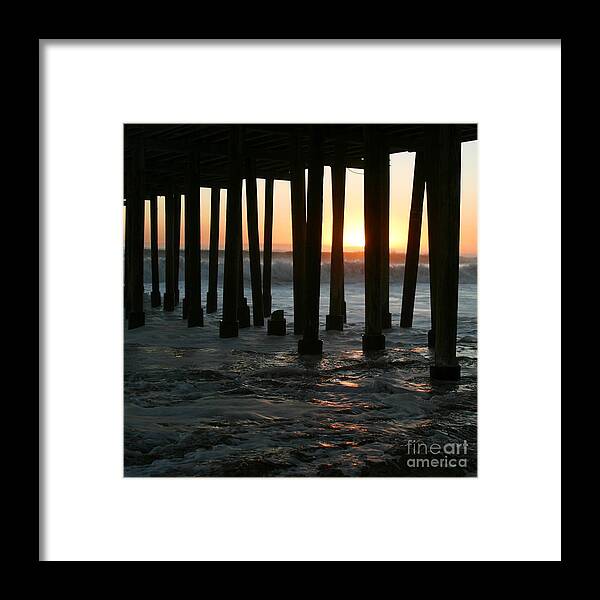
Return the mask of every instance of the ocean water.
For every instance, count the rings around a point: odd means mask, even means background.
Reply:
[[[463,271],[476,270],[476,260],[462,263],[459,296],[458,355],[463,374],[459,383],[433,383],[428,375],[432,356],[426,342],[430,324],[429,297],[426,268],[420,270],[413,329],[400,329],[401,269],[392,269],[390,300],[394,328],[386,332],[386,351],[363,355],[360,342],[364,327],[364,288],[361,277],[347,276],[355,266],[346,266],[347,325],[342,333],[323,330],[329,302],[328,274],[324,268],[320,307],[324,353],[322,357],[301,357],[296,352],[299,336],[266,336],[266,326],[241,329],[239,338],[222,340],[218,336],[219,313],[205,316],[204,328],[188,328],[181,316],[181,305],[172,313],[150,308],[147,296],[146,327],[125,332],[124,398],[125,404],[125,476],[474,476],[477,471],[477,285]],[[273,309],[284,309],[289,333],[293,331],[292,291],[287,257],[274,272]],[[249,284],[245,292],[251,305]]]

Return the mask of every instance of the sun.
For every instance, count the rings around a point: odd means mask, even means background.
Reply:
[[[352,229],[344,231],[344,238],[343,243],[345,248],[364,248],[365,244],[364,231],[362,228],[352,228]]]

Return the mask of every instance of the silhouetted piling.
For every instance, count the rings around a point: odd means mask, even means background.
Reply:
[[[174,260],[175,262],[174,248],[175,195],[171,189],[165,196],[165,291],[163,299],[163,309],[168,312],[172,312],[175,305],[174,274]]]
[[[400,327],[412,328],[420,251],[420,239],[421,235],[425,184],[425,166],[423,150],[416,153],[415,161],[412,194],[404,274]]]
[[[263,239],[263,300],[264,316],[268,318],[271,314],[272,308],[271,279],[272,259],[273,209],[274,182],[273,178],[267,178],[265,182],[264,224]]]
[[[129,262],[128,284],[129,300],[128,329],[133,329],[145,325],[145,316],[143,306],[144,290],[143,286],[144,260],[144,211],[145,207],[144,190],[144,146],[140,143],[133,148],[130,170],[130,179],[127,202],[127,223],[129,223],[129,239],[128,248],[130,256]]]
[[[337,125],[301,126],[258,124],[253,125],[126,125],[125,130],[125,209],[124,306],[129,329],[144,325],[144,217],[146,193],[150,199],[150,251],[152,280],[151,305],[161,304],[159,264],[157,191],[165,190],[165,291],[162,301],[164,310],[173,311],[179,300],[181,193],[185,191],[185,300],[183,313],[191,327],[202,322],[200,219],[200,187],[211,188],[211,215],[207,312],[217,311],[218,284],[220,188],[227,188],[223,285],[223,308],[219,331],[221,337],[238,337],[240,327],[250,325],[249,308],[244,292],[242,237],[242,177],[247,167],[247,212],[254,325],[261,325],[272,312],[273,180],[290,180],[293,272],[294,334],[304,334],[297,347],[302,354],[320,354],[319,309],[324,163],[331,164],[333,220],[329,309],[325,328],[341,330],[346,319],[343,242],[346,165],[364,169],[365,281],[365,330],[362,341],[364,351],[385,349],[384,329],[391,326],[389,225],[390,221],[390,152],[417,151],[403,286],[401,326],[412,327],[416,291],[425,190],[427,186],[431,324],[428,343],[435,346],[435,358],[430,374],[437,379],[459,379],[460,373],[456,352],[459,255],[461,143],[477,139],[476,125]],[[264,245],[261,269],[256,178],[265,179]],[[279,312],[270,330],[285,331]],[[307,157],[309,169],[308,201],[305,178]],[[192,160],[186,173],[186,156]],[[223,140],[230,135],[229,149]]]
[[[249,249],[251,283],[253,326],[264,326],[264,310],[262,294],[262,282],[260,258],[260,250],[258,224],[258,206],[256,172],[254,159],[248,158],[246,161],[246,200]]]
[[[190,267],[189,250],[190,246],[189,239],[190,233],[189,233],[191,214],[188,208],[191,202],[190,191],[190,183],[188,180],[184,198],[184,236],[185,240],[184,253],[184,296],[182,302],[182,317],[184,320],[188,318],[188,305],[190,290]],[[189,179],[189,172],[186,177]]]
[[[430,300],[430,312],[431,326],[428,332],[428,338],[427,342],[429,348],[434,348],[435,344],[435,324],[436,320],[435,301],[436,288],[434,284],[435,278],[435,266],[433,261],[431,248],[435,245],[433,226],[433,222],[431,218],[431,202],[428,194],[427,201],[428,229],[428,254],[429,276]],[[425,155],[426,170],[427,172],[427,153]]]
[[[245,294],[244,269],[243,252],[242,243],[240,240],[239,255],[239,270],[238,283],[239,283],[237,316],[240,328],[246,328],[250,326],[250,311]]]
[[[381,249],[382,253],[381,266],[381,292],[382,314],[382,329],[390,329],[392,326],[392,318],[389,306],[390,275],[389,226],[390,200],[390,160],[388,148],[382,144],[380,149],[381,153],[380,161],[381,177],[380,190],[382,206],[381,211]]]
[[[427,126],[427,171],[428,219],[433,225],[433,246],[429,249],[431,259],[434,265],[435,311],[435,358],[430,370],[432,378],[444,380],[458,380],[461,376],[456,354],[459,269],[460,215],[461,148],[458,127],[453,125]]]
[[[267,322],[267,335],[273,335],[282,336],[286,335],[286,321],[284,317],[284,311],[280,309],[273,312],[271,316]]]
[[[174,201],[174,221],[173,225],[174,229],[173,240],[174,264],[173,268],[174,286],[174,304],[178,306],[180,297],[179,282],[180,258],[180,242],[181,220],[181,193],[177,191]]]
[[[365,333],[362,338],[362,346],[364,351],[381,350],[385,348],[385,337],[382,333],[381,270],[382,257],[381,232],[382,197],[381,190],[381,154],[380,133],[375,125],[364,126],[365,144],[364,196],[365,249],[364,256],[365,280]]]
[[[158,235],[158,215],[157,196],[152,196],[150,200],[150,225],[151,247],[151,269],[152,279],[151,302],[151,307],[157,307],[161,306],[161,299],[159,277]]]
[[[319,337],[319,307],[322,231],[323,193],[323,181],[322,134],[319,126],[312,126],[311,132],[309,159],[306,232],[307,230],[306,251],[305,323],[303,337],[299,342],[298,347],[299,354],[321,355],[323,344]]]
[[[188,226],[186,233],[186,248],[189,248],[187,260],[189,261],[189,295],[187,301],[187,311],[188,327],[204,326],[204,316],[202,307],[201,278],[201,234],[200,211],[200,187],[197,158],[193,156],[189,169],[188,186],[186,193],[185,213]]]
[[[226,233],[223,292],[223,311],[219,331],[220,337],[226,338],[239,336],[239,325],[237,316],[238,308],[239,276],[239,256],[241,245],[242,219],[242,160],[241,149],[242,139],[240,126],[232,126],[230,136],[230,165],[229,184],[227,196],[226,215]]]
[[[293,299],[294,321],[294,334],[302,334],[304,329],[305,315],[304,299],[305,295],[305,263],[306,241],[306,209],[305,186],[305,171],[301,145],[299,135],[291,135],[291,202],[293,265]]]
[[[206,309],[207,313],[213,313],[217,311],[218,262],[219,229],[220,211],[220,188],[211,188],[211,206],[210,229],[209,254],[209,276]]]
[[[130,258],[129,243],[130,235],[129,230],[130,224],[127,215],[127,202],[125,198],[124,202],[125,212],[124,221],[125,225],[124,254],[123,258],[124,270],[124,307],[125,319],[128,319],[129,307],[129,289],[128,282],[130,265],[129,267]],[[125,188],[129,187],[129,182],[126,182]],[[129,195],[128,190],[126,189],[124,194]]]
[[[333,220],[332,233],[330,279],[330,296],[329,313],[326,317],[326,330],[343,330],[345,308],[344,295],[344,262],[343,241],[345,197],[346,172],[344,146],[338,142],[335,148],[335,154],[333,163],[331,167],[332,191],[332,216]]]

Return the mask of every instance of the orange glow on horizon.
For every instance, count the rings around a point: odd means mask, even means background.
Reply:
[[[399,153],[391,156],[390,203],[390,252],[406,252],[415,153]],[[463,143],[462,160],[461,204],[461,255],[477,255],[477,166],[478,142]],[[355,169],[346,169],[346,193],[344,223],[344,249],[348,251],[359,251],[364,249],[363,192],[364,179],[363,172]],[[291,215],[289,182],[276,180],[274,188],[273,251],[291,251]],[[328,253],[331,249],[332,219],[331,174],[330,168],[326,166],[324,176],[322,250]],[[201,243],[203,250],[208,248],[210,224],[210,189],[201,189]],[[259,238],[262,251],[264,212],[264,195],[265,181],[258,179]],[[226,190],[221,190],[220,207],[219,248],[224,249],[225,236]],[[164,248],[164,197],[158,197],[159,247]],[[428,251],[427,236],[427,212],[425,201],[421,237],[421,253],[425,255]],[[248,248],[245,190],[245,185],[242,202],[243,218],[243,248]],[[145,235],[146,247],[150,246],[149,202],[146,202]],[[184,228],[185,199],[183,198],[180,240],[181,248],[185,245]]]

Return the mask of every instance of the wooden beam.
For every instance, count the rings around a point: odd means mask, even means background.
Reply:
[[[238,295],[238,301],[237,316],[239,324],[239,328],[246,328],[250,326],[250,311],[245,294],[244,269],[243,250],[242,241],[240,237],[240,242],[238,254],[239,260]]]
[[[173,267],[174,289],[174,303],[176,307],[179,303],[180,296],[179,283],[180,259],[180,244],[181,222],[181,194],[177,192],[174,195],[174,201],[173,243],[174,263]]]
[[[189,167],[189,186],[185,197],[186,199],[185,209],[187,228],[185,242],[189,264],[188,274],[189,296],[187,296],[187,315],[188,327],[204,326],[204,317],[202,305],[201,282],[201,230],[200,189],[197,163],[193,155]]]
[[[150,200],[150,225],[151,247],[151,267],[152,279],[151,302],[152,307],[161,307],[161,300],[159,274],[158,238],[158,219],[157,196],[153,195]]]
[[[207,313],[214,313],[217,309],[218,266],[219,225],[220,215],[220,189],[214,186],[211,190],[211,206],[210,229],[209,252],[209,277],[206,307]]]
[[[175,291],[174,286],[175,282],[174,273],[175,264],[174,243],[175,200],[175,193],[170,189],[165,195],[165,289],[165,293],[163,299],[163,309],[168,312],[173,312],[175,305]]]
[[[270,178],[265,181],[264,225],[263,228],[263,293],[264,317],[270,317],[272,310],[271,279],[272,257],[273,210],[274,180]]]
[[[162,151],[184,155],[195,153],[202,155],[209,156],[228,157],[229,150],[229,146],[227,142],[221,143],[199,142],[175,142],[157,140],[153,141],[149,141],[149,149],[157,151]],[[259,160],[268,160],[278,162],[287,162],[286,158],[282,156],[281,152],[276,150],[253,148],[246,145],[243,151],[244,157],[250,157]]]
[[[332,216],[333,220],[331,253],[330,258],[330,294],[329,313],[326,317],[326,330],[335,330],[342,331],[344,322],[344,261],[343,242],[346,172],[343,142],[338,142],[336,148],[336,157],[331,169],[332,191]]]
[[[246,161],[246,192],[247,224],[251,280],[252,302],[253,326],[264,326],[264,308],[262,294],[259,236],[258,225],[258,211],[257,184],[255,174],[255,160],[249,157]]]
[[[435,243],[434,223],[431,217],[432,212],[431,207],[431,203],[428,191],[427,198],[428,232],[428,252],[429,274],[430,300],[430,316],[431,324],[428,333],[428,348],[435,348],[435,332],[436,310],[435,311],[436,299],[435,270],[435,266],[431,250]],[[426,171],[427,172],[428,151],[425,151]],[[429,187],[426,182],[426,187]]]
[[[305,355],[322,355],[323,342],[319,338],[319,308],[322,232],[323,194],[323,175],[324,169],[321,152],[322,142],[322,133],[319,126],[314,126],[311,133],[308,180],[306,233],[306,260],[305,265],[306,275],[305,298],[305,324],[302,338],[298,344],[298,353]]]
[[[428,127],[427,160],[427,172],[428,218],[433,224],[433,244],[430,248],[430,255],[434,264],[435,310],[435,358],[430,370],[431,377],[440,380],[458,380],[461,376],[456,354],[458,300],[459,268],[460,211],[461,147],[459,132],[456,125],[441,125]]]
[[[130,237],[131,235],[129,231],[130,225],[128,215],[127,202],[124,200],[125,212],[125,226],[124,253],[123,260],[124,266],[123,270],[124,276],[124,308],[125,318],[128,319],[129,307],[129,288],[128,284],[129,274],[129,269],[130,253],[129,249]],[[125,188],[129,188],[129,183],[128,180],[125,184]],[[128,189],[125,189],[125,194],[129,194]]]
[[[376,125],[369,125],[364,127],[366,152],[366,160],[364,182],[364,216],[365,238],[364,266],[365,272],[365,333],[362,338],[362,345],[363,351],[383,350],[385,346],[385,337],[382,333],[381,270],[382,253],[381,246],[381,214],[382,210],[381,193],[381,135]]]
[[[294,334],[303,334],[305,314],[304,308],[305,286],[306,222],[305,172],[300,149],[300,139],[296,136],[292,136],[290,140],[291,144],[291,168],[292,172],[291,193],[292,246],[293,262],[293,300],[294,322]]]
[[[425,156],[423,151],[416,153],[415,161],[410,215],[403,284],[403,290],[400,326],[406,328],[412,328],[419,260],[425,185]]]
[[[230,171],[226,210],[226,236],[225,249],[222,320],[220,322],[219,334],[221,338],[237,337],[239,333],[239,325],[237,316],[239,284],[239,255],[241,244],[242,220],[241,222],[242,178],[241,128],[236,126],[231,129],[230,150]]]
[[[143,280],[144,266],[144,217],[145,201],[143,193],[144,161],[144,153],[143,140],[135,146],[130,167],[130,177],[127,208],[128,238],[127,250],[129,251],[128,266],[128,329],[137,328],[145,324],[145,318],[143,302],[144,296]]]
[[[185,240],[184,253],[184,295],[182,303],[182,317],[185,321],[188,317],[188,305],[190,294],[190,287],[191,275],[190,271],[191,263],[189,254],[190,246],[189,240],[190,238],[190,220],[193,214],[188,209],[188,208],[192,201],[190,194],[191,187],[190,174],[187,174],[184,192],[184,236]]]
[[[392,325],[392,318],[389,305],[390,275],[390,270],[389,263],[390,259],[389,244],[389,228],[390,222],[389,218],[390,208],[390,161],[387,145],[382,141],[380,161],[380,165],[381,181],[380,185],[381,207],[381,240],[380,238],[382,256],[381,261],[381,293],[382,315],[382,329],[391,329]]]

